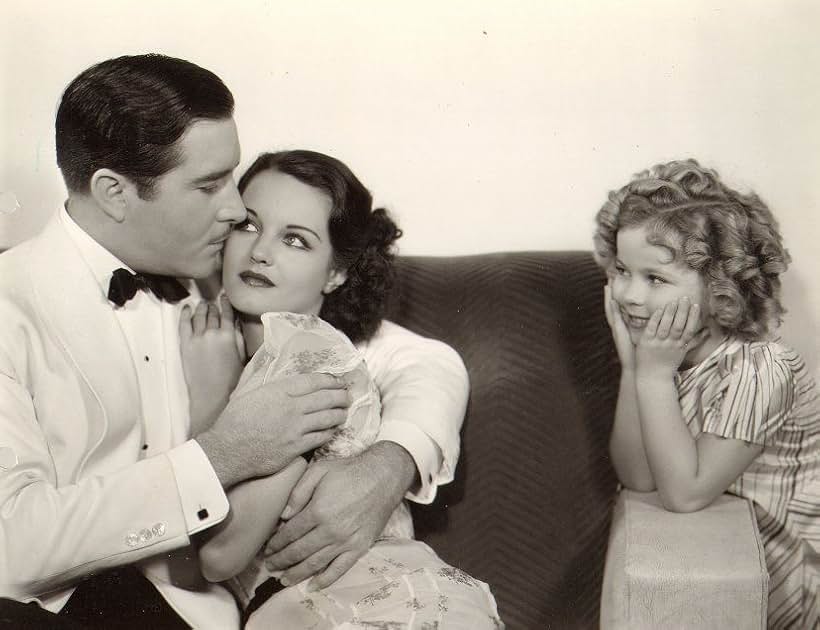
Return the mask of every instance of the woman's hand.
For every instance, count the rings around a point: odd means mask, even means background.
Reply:
[[[606,318],[612,333],[613,338],[618,354],[623,371],[633,370],[635,366],[635,348],[632,343],[628,329],[624,321],[618,305],[612,297],[611,292],[611,287],[608,282],[604,288],[604,302]]]
[[[658,376],[667,376],[675,373],[689,351],[699,345],[708,333],[708,329],[701,326],[700,317],[700,305],[691,303],[689,297],[683,297],[675,301],[667,303],[663,309],[656,310],[650,318],[637,344],[635,355],[637,367],[644,374],[652,374]]]
[[[237,342],[234,311],[224,294],[220,299],[221,310],[216,304],[201,301],[194,310],[188,304],[183,307],[180,320],[180,340],[184,372],[189,391],[191,422],[191,437],[195,436],[212,425],[227,404],[230,395],[236,385],[243,366],[243,360]]]

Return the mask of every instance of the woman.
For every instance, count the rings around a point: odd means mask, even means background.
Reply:
[[[383,209],[372,210],[372,196],[346,166],[334,158],[307,150],[261,155],[238,183],[249,215],[246,221],[236,226],[224,249],[223,286],[243,328],[246,353],[254,354],[239,383],[238,392],[297,370],[335,371],[350,380],[354,399],[346,426],[317,454],[317,458],[353,455],[374,441],[379,420],[378,397],[359,354],[345,337],[362,346],[383,326],[395,326],[382,320],[392,277],[392,245],[401,233]],[[359,561],[333,585],[310,593],[307,581],[281,590],[264,564],[264,557],[256,552],[276,527],[290,491],[308,464],[302,458],[275,476],[246,483],[231,491],[232,518],[203,545],[200,552],[204,574],[211,579],[224,579],[240,574],[232,583],[240,601],[251,611],[247,627],[332,628],[344,623],[419,628],[494,628],[502,626],[489,587],[441,561],[427,545],[413,539],[409,509],[402,503],[391,517],[381,537]],[[214,386],[208,383],[208,392],[196,393],[197,373],[203,362],[185,362],[194,397],[213,398]],[[193,332],[182,339],[202,335],[208,318],[201,315],[190,320]],[[222,319],[230,321],[231,311],[227,304]],[[206,426],[210,418],[192,419]]]

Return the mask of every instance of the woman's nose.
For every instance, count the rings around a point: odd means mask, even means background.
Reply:
[[[273,264],[274,260],[273,248],[271,244],[258,237],[251,251],[250,258],[253,263],[269,266]]]

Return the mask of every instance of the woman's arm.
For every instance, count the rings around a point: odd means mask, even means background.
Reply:
[[[205,541],[199,548],[199,556],[203,575],[208,581],[217,582],[226,580],[236,575],[245,568],[276,529],[292,489],[305,471],[307,464],[304,458],[298,457],[283,470],[271,476],[254,479],[233,487],[227,494],[230,505],[229,515],[222,523],[206,532]]]

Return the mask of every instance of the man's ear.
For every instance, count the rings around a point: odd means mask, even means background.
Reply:
[[[129,196],[135,193],[134,186],[128,178],[110,169],[104,168],[93,172],[90,183],[90,194],[107,215],[115,221],[124,222],[128,205]]]
[[[322,290],[322,293],[326,295],[331,293],[347,281],[347,269],[340,270],[336,269],[331,269],[329,273],[328,280]]]

